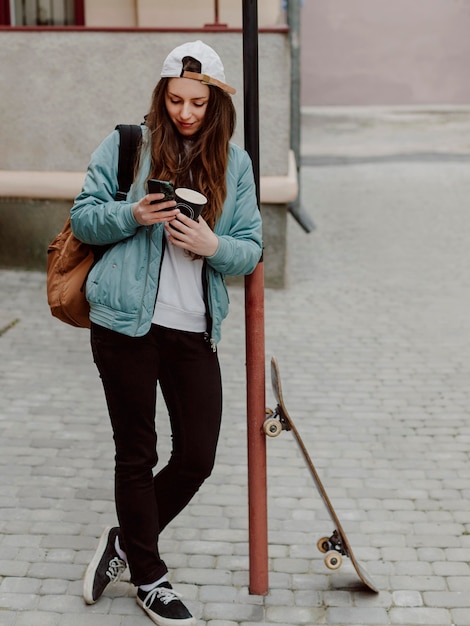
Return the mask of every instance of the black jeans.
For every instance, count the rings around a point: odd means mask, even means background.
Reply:
[[[222,404],[221,378],[218,357],[202,334],[173,330],[153,325],[148,334],[142,337],[129,337],[93,324],[91,331],[91,342],[94,359],[102,380],[113,430],[116,453],[115,460],[115,497],[117,514],[121,530],[120,544],[127,554],[132,581],[135,585],[150,584],[165,574],[168,570],[158,551],[158,537],[163,528],[186,506],[213,469],[220,427]],[[157,380],[160,385],[167,406],[172,432],[172,450],[169,463],[154,476],[153,471],[158,462],[155,417]]]

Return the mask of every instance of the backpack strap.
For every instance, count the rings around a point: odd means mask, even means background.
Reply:
[[[141,125],[135,125],[119,124],[115,128],[120,134],[118,173],[118,190],[115,196],[115,200],[126,200],[127,195],[134,178],[134,169],[136,160],[137,152],[141,142],[142,136]]]

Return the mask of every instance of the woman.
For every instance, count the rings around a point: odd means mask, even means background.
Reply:
[[[223,275],[251,274],[260,259],[262,249],[261,228],[251,162],[246,152],[230,142],[235,126],[235,111],[230,95],[236,91],[225,83],[223,64],[214,50],[198,40],[175,48],[166,58],[143,129],[142,143],[133,184],[125,202],[113,200],[117,190],[118,132],[114,131],[93,153],[84,186],[71,211],[72,230],[80,240],[97,245],[112,244],[92,270],[87,281],[93,355],[103,383],[115,441],[115,498],[119,527],[105,529],[84,579],[84,599],[89,605],[97,601],[109,582],[117,580],[128,564],[137,593],[137,602],[156,624],[188,626],[197,623],[167,580],[168,570],[157,548],[160,531],[186,506],[213,469],[220,424],[222,401],[221,381],[216,345],[220,338],[220,324],[228,312],[228,298]],[[163,194],[147,192],[147,179],[171,180],[175,187],[188,187],[202,193],[208,200],[197,222],[179,211],[174,200],[163,201]],[[168,465],[152,476],[157,462],[155,416],[156,388],[158,380],[167,406],[172,432],[172,451]]]

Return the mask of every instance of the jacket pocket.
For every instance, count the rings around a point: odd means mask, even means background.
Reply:
[[[113,310],[136,315],[140,309],[142,301],[142,294],[145,287],[146,259],[142,251],[138,252],[140,248],[133,237],[117,243],[107,251],[93,268],[88,278],[86,292],[87,298],[91,305],[95,304],[108,307]]]

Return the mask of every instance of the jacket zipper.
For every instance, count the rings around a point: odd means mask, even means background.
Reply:
[[[145,298],[145,294],[147,289],[148,277],[150,264],[151,236],[151,226],[146,226],[147,242],[148,253],[147,264],[147,270],[145,273],[145,280],[143,288],[141,305],[140,307],[140,311],[137,328],[140,328],[142,319],[143,310],[143,306]],[[161,269],[161,260],[160,262],[160,271]]]
[[[161,252],[160,263],[158,273],[158,277],[157,288],[155,296],[154,307],[154,311],[156,305],[158,294],[160,282],[163,260],[167,244],[165,235],[163,232],[162,237],[162,241]]]
[[[213,322],[210,314],[209,303],[209,288],[207,272],[207,262],[205,258],[203,264],[202,278],[203,294],[206,313],[206,319],[207,329],[204,334],[204,338],[206,342],[208,342],[213,352],[216,352],[216,344],[212,336],[212,328]]]

